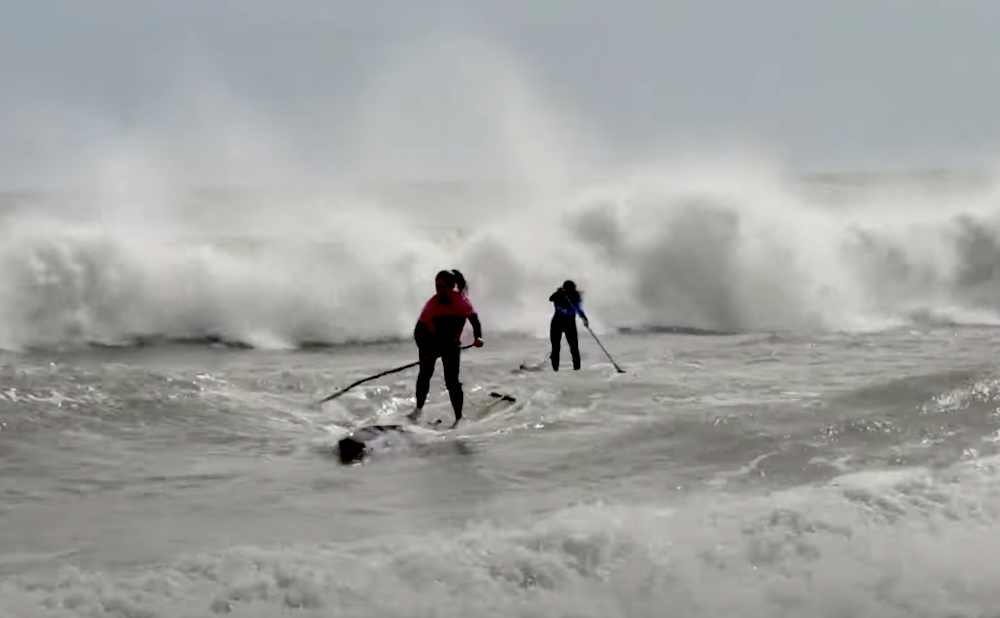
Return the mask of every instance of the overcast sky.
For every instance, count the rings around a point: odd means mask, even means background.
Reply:
[[[359,160],[388,160],[405,167],[435,147],[422,142],[444,132],[454,152],[431,156],[439,167],[476,158],[479,147],[500,133],[526,151],[574,152],[577,140],[618,157],[656,151],[759,149],[803,169],[988,164],[1000,149],[1000,2],[965,0],[766,0],[750,1],[592,0],[231,0],[0,0],[0,181],[8,185],[56,174],[71,162],[134,136],[193,144],[213,129],[225,135],[201,150],[242,151],[280,143],[301,153],[329,150],[343,161],[357,147]],[[456,134],[477,135],[465,144]]]

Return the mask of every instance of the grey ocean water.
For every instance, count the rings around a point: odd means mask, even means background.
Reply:
[[[139,190],[116,196],[10,198],[3,213],[0,275],[0,615],[17,617],[386,616],[984,616],[1000,606],[993,556],[1000,547],[1000,368],[997,361],[1000,237],[993,183],[935,176],[796,180],[752,167],[679,167],[583,186],[535,186],[517,197],[486,191],[345,192],[321,198],[292,194],[183,197]],[[397,422],[413,407],[413,370],[371,381],[320,407],[316,401],[354,380],[414,361],[410,331],[440,267],[464,270],[488,343],[462,356],[468,419],[453,432],[383,445],[364,466],[341,467],[335,452],[338,439],[360,424]],[[618,374],[587,331],[580,329],[583,369],[552,372],[546,364],[550,292],[567,276],[578,280],[597,336],[626,372]],[[427,417],[451,420],[440,374],[434,378]]]
[[[654,618],[997,618],[1000,610],[1000,186],[998,169],[965,169],[992,155],[996,140],[996,14],[987,3],[825,3],[479,2],[186,4],[182,2],[10,2],[0,23],[0,220],[0,618]],[[411,332],[439,269],[463,270],[487,343],[463,354],[467,420],[447,434],[383,442],[365,465],[342,467],[335,451],[339,439],[357,425],[398,422],[413,406],[413,369],[374,380],[321,407],[320,398],[356,380],[415,360]],[[580,329],[583,368],[553,372],[545,365],[551,293],[567,277],[577,281],[595,333],[626,372],[618,374],[587,331]],[[439,369],[426,417],[451,420]],[[892,172],[932,160],[944,170]]]
[[[1000,526],[997,331],[987,327],[901,328],[865,334],[621,335],[602,339],[626,372],[618,375],[586,335],[582,371],[518,371],[520,364],[545,358],[544,341],[510,337],[466,353],[463,368],[469,421],[452,433],[379,451],[366,466],[342,467],[331,452],[345,428],[365,422],[396,420],[412,406],[412,376],[398,374],[368,384],[321,408],[312,403],[325,388],[408,361],[413,351],[404,343],[319,351],[255,351],[167,345],[149,349],[17,354],[4,358],[0,450],[0,609],[7,616],[454,616],[986,615],[1000,602],[992,560]],[[449,416],[447,397],[436,379],[427,415]],[[511,394],[517,403],[497,403],[488,392]]]

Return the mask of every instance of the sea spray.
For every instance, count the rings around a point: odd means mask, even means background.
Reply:
[[[1000,281],[993,266],[1000,254],[1000,223],[991,210],[997,195],[991,184],[946,186],[926,194],[918,181],[860,184],[826,178],[812,184],[759,157],[679,157],[628,161],[610,158],[611,146],[503,49],[468,37],[450,37],[417,45],[389,62],[360,93],[356,116],[325,167],[309,158],[290,130],[205,76],[184,83],[173,101],[181,107],[138,126],[111,131],[76,165],[80,193],[51,192],[42,203],[7,210],[2,222],[0,253],[0,344],[6,347],[129,343],[139,339],[220,339],[254,346],[277,347],[408,337],[419,308],[433,292],[433,275],[442,268],[462,268],[486,331],[546,335],[550,292],[567,277],[578,281],[595,330],[665,326],[723,331],[874,329],[915,322],[998,323]]]

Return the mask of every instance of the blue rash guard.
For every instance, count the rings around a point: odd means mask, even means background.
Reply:
[[[575,304],[569,299],[567,294],[562,290],[558,290],[551,295],[549,300],[554,303],[556,311],[560,314],[572,317],[578,314],[585,319],[587,318],[582,308],[582,301],[578,300]]]

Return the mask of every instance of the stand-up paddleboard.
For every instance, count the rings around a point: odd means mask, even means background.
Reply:
[[[370,454],[372,444],[380,440],[384,441],[395,437],[399,437],[414,433],[414,426],[393,424],[391,425],[371,425],[357,428],[350,434],[339,441],[338,446],[339,455],[341,463],[345,465],[361,461],[366,455]]]
[[[453,427],[440,424],[429,427],[413,423],[409,424],[370,425],[357,428],[338,442],[338,451],[341,464],[348,465],[363,461],[366,456],[370,455],[375,445],[391,443],[395,440],[400,441],[410,441],[419,440],[419,437],[436,437],[444,435],[446,431]],[[516,402],[513,397],[490,392],[490,396],[505,402]]]

